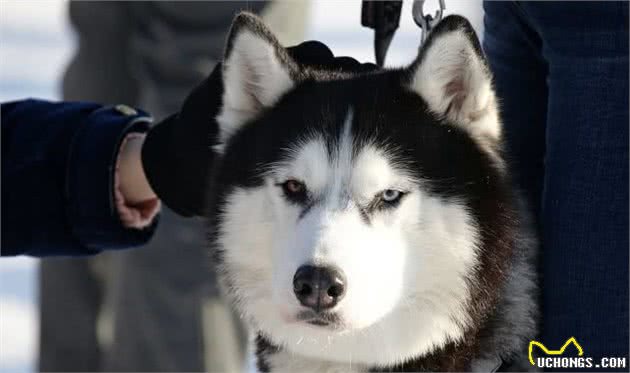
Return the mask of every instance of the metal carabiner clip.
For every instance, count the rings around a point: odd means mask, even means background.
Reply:
[[[425,0],[414,0],[412,9],[412,13],[414,21],[421,29],[421,41],[423,44],[427,36],[434,26],[441,21],[445,9],[445,0],[439,0],[439,4],[440,8],[436,11],[435,16],[428,14],[424,15],[423,7]]]

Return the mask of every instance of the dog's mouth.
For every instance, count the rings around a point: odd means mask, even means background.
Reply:
[[[340,317],[336,314],[332,313],[317,313],[313,311],[300,311],[297,315],[297,320],[314,326],[321,327],[325,327],[329,328],[336,329],[341,327],[341,321]]]

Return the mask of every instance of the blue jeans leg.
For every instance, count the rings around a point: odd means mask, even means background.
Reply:
[[[534,175],[532,180],[518,180],[527,189],[538,212],[542,244],[542,291],[543,313],[541,341],[548,346],[558,347],[572,335],[582,343],[586,355],[594,357],[596,362],[603,356],[628,356],[628,205],[628,2],[486,2],[486,31],[484,44],[503,104],[507,145],[516,160],[514,164],[519,175]],[[547,75],[524,85],[514,84],[520,79],[514,75],[528,76],[523,58],[531,62],[539,61],[547,66]],[[542,166],[535,171],[529,165],[540,160],[523,160],[519,157],[531,155],[537,149],[544,149]],[[539,101],[546,101],[546,120],[540,124],[542,106]],[[529,90],[539,84],[547,85],[547,95],[540,96],[543,90]],[[540,126],[544,127],[543,139],[528,132],[533,128],[536,132]],[[534,48],[527,50],[519,47],[525,38]],[[526,123],[532,116],[531,110],[537,112],[536,122]],[[535,190],[534,180],[542,182],[541,189]]]

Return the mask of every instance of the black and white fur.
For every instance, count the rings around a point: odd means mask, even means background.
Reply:
[[[490,74],[476,36],[467,20],[458,16],[448,16],[433,30],[413,64],[407,68],[358,74],[300,66],[290,56],[257,17],[244,12],[235,18],[226,48],[223,70],[224,102],[217,119],[214,171],[210,197],[211,235],[224,287],[252,331],[260,371],[456,371],[527,367],[527,343],[535,334],[536,314],[534,254],[537,245],[527,213],[520,204],[503,156],[499,114]],[[346,273],[347,295],[327,314],[329,325],[312,325],[299,316],[305,311],[293,293],[292,280],[297,268],[306,264],[333,265]],[[306,191],[301,200],[289,198],[283,186],[289,180],[299,181]],[[396,203],[383,202],[383,192],[392,190],[400,193]]]

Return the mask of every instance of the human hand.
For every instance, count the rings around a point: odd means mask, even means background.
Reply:
[[[148,225],[157,213],[159,209],[160,204],[157,196],[149,184],[142,166],[141,155],[142,147],[147,135],[140,133],[130,133],[125,138],[121,144],[116,164],[115,191],[115,201],[119,215],[123,224],[128,227],[141,228]]]

